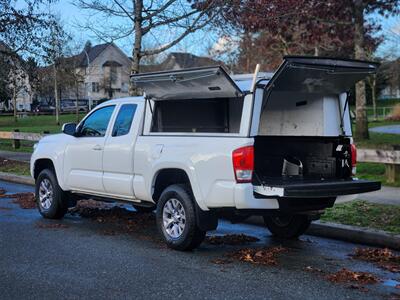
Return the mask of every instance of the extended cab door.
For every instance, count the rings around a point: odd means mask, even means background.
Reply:
[[[108,195],[113,195],[119,197],[126,197],[130,199],[135,198],[133,188],[134,166],[134,155],[135,145],[140,126],[140,122],[143,112],[143,103],[124,103],[119,106],[110,134],[105,142],[103,160],[103,183],[105,190]]]
[[[109,130],[109,124],[115,108],[115,104],[99,108],[93,112],[81,122],[77,130],[77,135],[67,147],[65,151],[64,166],[65,177],[71,190],[96,193],[104,193],[104,189],[102,181],[102,166],[103,152],[106,136]]]

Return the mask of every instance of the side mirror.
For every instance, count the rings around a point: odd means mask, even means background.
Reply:
[[[74,123],[67,123],[63,124],[62,128],[62,132],[65,134],[73,136],[76,134],[76,129],[77,125]]]

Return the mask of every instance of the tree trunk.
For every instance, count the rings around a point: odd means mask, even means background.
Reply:
[[[134,21],[135,19],[134,26],[135,30],[134,31],[134,47],[132,51],[132,59],[131,74],[138,74],[140,70],[141,50],[143,33],[142,24],[142,20],[143,0],[132,0],[135,8],[134,13]],[[133,96],[139,95],[138,89],[130,82],[130,95]]]
[[[12,98],[13,104],[13,108],[14,118],[14,122],[17,122],[18,121],[17,114],[17,104],[16,97],[17,99],[16,90],[15,84],[14,82],[13,91],[13,100]]]
[[[75,105],[76,111],[76,120],[78,124],[79,122],[79,107],[78,103],[79,93],[79,84],[76,80],[75,83],[76,91],[76,101]]]
[[[361,140],[369,138],[368,126],[368,122],[366,108],[366,100],[365,81],[361,81],[356,84],[356,130],[355,135],[356,139]],[[354,45],[355,57],[356,59],[365,60],[364,39],[364,5],[363,0],[354,0]]]
[[[316,46],[314,48],[314,56],[319,56],[319,48],[320,47]]]
[[[59,125],[60,125],[59,118],[60,102],[59,100],[58,89],[57,74],[57,70],[55,62],[53,67],[54,75],[54,86],[55,104],[56,124]]]
[[[373,106],[373,110],[374,120],[376,121],[378,117],[377,115],[377,111],[376,94],[376,74],[373,74],[371,80],[371,90]]]

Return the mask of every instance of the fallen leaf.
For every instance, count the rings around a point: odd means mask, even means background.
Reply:
[[[242,249],[230,254],[230,257],[237,259],[241,261],[248,262],[256,264],[269,265],[277,265],[277,259],[278,255],[289,250],[280,246],[277,247],[263,248],[259,248],[255,249],[249,248]]]
[[[394,252],[389,249],[385,248],[384,249],[380,248],[356,248],[354,252],[351,256],[356,259],[375,263],[381,268],[389,271],[395,273],[400,273],[400,256],[395,254]]]
[[[259,241],[259,239],[255,237],[243,234],[228,234],[226,235],[219,235],[207,236],[205,241],[210,244],[215,245],[241,245]]]
[[[69,226],[65,224],[59,223],[38,223],[37,222],[36,227],[44,229],[60,229],[69,228]]]
[[[360,272],[352,271],[348,269],[344,268],[342,268],[342,269],[335,273],[327,275],[326,277],[329,281],[337,283],[349,283],[356,282],[360,284],[374,284],[380,281],[376,276],[370,273],[366,272]]]

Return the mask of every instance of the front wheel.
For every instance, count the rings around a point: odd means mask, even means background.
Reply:
[[[267,227],[271,233],[275,236],[279,238],[292,239],[296,238],[305,233],[309,226],[310,226],[311,222],[307,215],[281,215],[277,216],[264,216],[264,222]]]
[[[44,218],[55,219],[59,219],[63,217],[67,211],[68,207],[68,199],[66,194],[59,185],[55,174],[53,170],[47,169],[43,169],[40,173],[36,181],[35,188],[35,193],[37,204],[39,211]]]
[[[196,215],[194,201],[195,201],[184,185],[171,185],[163,191],[157,204],[156,218],[157,222],[157,226],[166,244],[171,248],[182,251],[191,250],[199,246],[204,239],[206,232],[199,229],[197,225]]]

